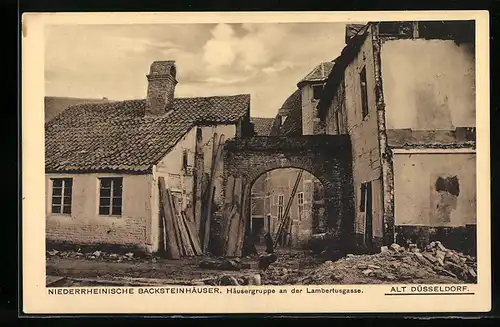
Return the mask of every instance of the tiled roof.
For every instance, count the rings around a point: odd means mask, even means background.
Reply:
[[[305,83],[309,83],[316,82],[325,81],[330,73],[333,67],[334,63],[332,62],[323,62],[317,66],[308,74],[301,80],[299,81],[297,85],[299,86]]]
[[[235,123],[249,113],[250,95],[243,94],[233,96],[198,98],[175,98],[172,111],[160,116],[145,116],[146,100],[131,100],[117,102],[75,105],[67,109],[45,125],[45,164],[47,172],[77,171],[146,171],[163,158],[191,128],[198,124]]]
[[[255,132],[257,136],[269,136],[270,134],[274,119],[275,118],[273,118],[252,117],[251,120],[254,126],[254,132]]]
[[[97,103],[108,102],[111,100],[103,99],[90,99],[80,98],[64,97],[60,97],[46,96],[44,99],[44,106],[45,122],[46,122],[52,119],[70,106],[85,103]]]
[[[294,93],[287,98],[279,110],[280,115],[286,115],[290,113],[292,111],[297,108],[301,108],[302,104],[302,96],[301,98],[302,93],[301,90],[297,89]]]
[[[291,136],[302,135],[302,104],[301,91],[297,89],[293,94],[289,96],[280,109],[277,116],[275,117],[273,125],[271,132],[271,135],[276,136]],[[280,126],[281,116],[286,116],[284,124]]]

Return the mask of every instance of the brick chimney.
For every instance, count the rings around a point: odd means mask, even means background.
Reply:
[[[177,83],[176,76],[176,70],[175,61],[154,61],[151,66],[149,73],[147,76],[148,84],[146,104],[146,115],[161,115],[171,110],[174,98],[175,87]]]

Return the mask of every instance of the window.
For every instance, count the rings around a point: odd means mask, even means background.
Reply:
[[[284,195],[278,195],[278,218],[281,219],[283,215],[284,205]]]
[[[72,194],[72,178],[63,178],[61,179],[52,179],[52,213],[59,214],[71,214]]]
[[[372,200],[371,196],[371,182],[361,183],[360,202],[360,212],[370,212],[371,208],[371,204]]]
[[[367,84],[366,71],[366,67],[363,67],[360,73],[360,81],[362,108],[362,119],[364,120],[368,114],[368,103]]]
[[[299,192],[297,195],[298,211],[298,216],[299,220],[302,220],[304,208],[304,194],[303,192]]]
[[[99,215],[114,216],[121,216],[122,212],[122,200],[123,178],[101,178],[100,182]]]
[[[323,85],[313,85],[313,99],[318,100],[322,97],[321,96],[323,89]]]
[[[182,168],[183,170],[187,170],[188,166],[188,151],[186,150],[184,150],[182,154]]]
[[[336,132],[337,134],[341,134],[340,129],[340,114],[338,110],[336,111],[335,112],[335,118],[334,118],[336,126]]]
[[[360,197],[360,212],[365,212],[366,200],[366,184],[364,183],[361,184]]]

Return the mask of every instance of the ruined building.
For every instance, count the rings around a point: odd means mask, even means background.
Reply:
[[[450,22],[393,22],[371,23],[362,26],[349,24],[346,29],[346,45],[341,54],[335,61],[311,121],[317,121],[315,134],[349,135],[352,144],[355,217],[353,231],[357,245],[365,249],[375,249],[384,243],[389,244],[395,240],[401,243],[424,243],[437,238],[449,246],[462,250],[473,249],[475,244],[476,205],[475,94],[475,30],[473,21]]]

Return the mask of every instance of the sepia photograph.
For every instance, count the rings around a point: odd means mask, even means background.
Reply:
[[[141,293],[163,294],[154,287],[191,286],[185,293],[245,293],[239,287],[305,286],[303,293],[364,293],[357,288],[347,291],[324,287],[386,285],[385,294],[395,285],[417,285],[421,289],[454,291],[467,295],[467,285],[478,285],[478,275],[488,273],[478,268],[476,121],[477,97],[477,25],[475,19],[437,20],[349,20],[328,22],[218,22],[52,24],[43,25],[43,140],[45,217],[36,217],[44,222],[45,294],[61,294],[61,289],[111,288],[138,287]]]

